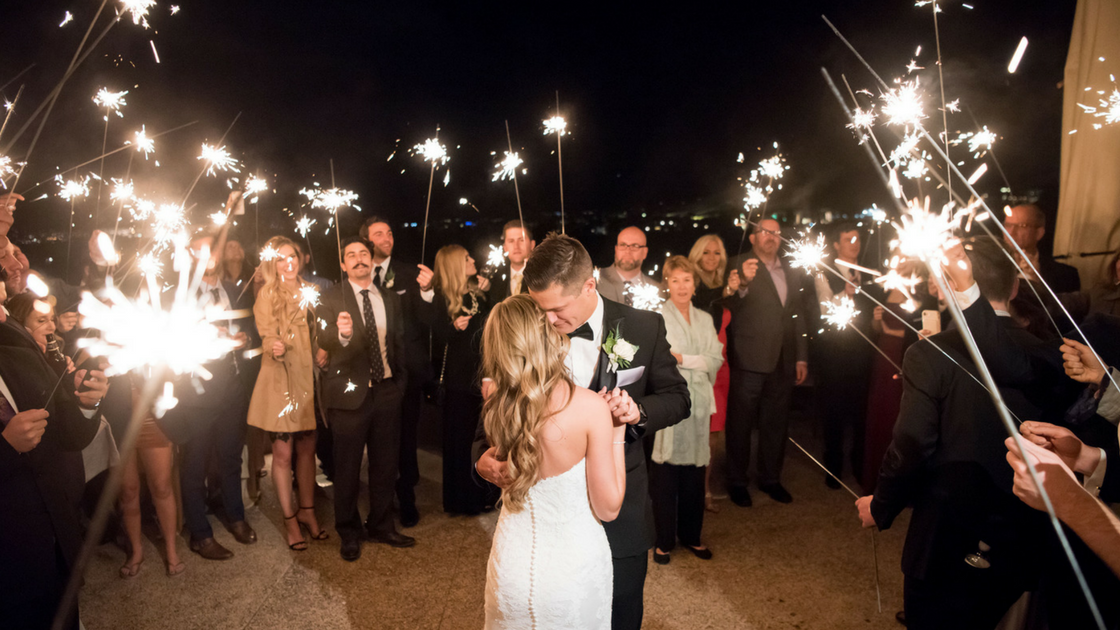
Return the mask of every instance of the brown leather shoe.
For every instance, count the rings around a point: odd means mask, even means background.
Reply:
[[[371,541],[389,545],[398,548],[405,548],[414,546],[416,542],[414,538],[400,533],[394,530],[381,534],[368,533],[368,537]]]
[[[232,523],[229,528],[230,531],[238,542],[246,545],[255,543],[258,540],[255,532],[245,520]]]
[[[227,549],[219,543],[212,537],[201,540],[191,539],[190,544],[190,549],[205,559],[212,560],[226,560],[233,557],[233,552]]]

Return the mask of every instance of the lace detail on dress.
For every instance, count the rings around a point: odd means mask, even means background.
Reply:
[[[602,525],[594,516],[588,500],[585,461],[581,461],[566,472],[540,481],[530,489],[524,510],[513,514],[503,507],[496,529],[488,566],[485,599],[486,629],[519,630],[592,629],[609,630],[610,625],[613,572],[611,554]]]

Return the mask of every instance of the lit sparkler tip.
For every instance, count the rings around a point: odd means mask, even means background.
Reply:
[[[60,28],[63,27],[70,22],[73,21],[74,17],[72,13],[67,10],[62,21],[59,25]]]
[[[121,0],[122,7],[123,11],[129,12],[135,25],[141,25],[145,28],[149,28],[146,18],[149,10],[156,5],[156,0]]]
[[[493,268],[499,267],[504,263],[505,255],[504,249],[501,246],[489,245],[489,252],[486,264],[486,266]]]
[[[544,127],[544,135],[556,134],[558,136],[562,136],[566,135],[566,128],[567,124],[565,119],[560,116],[554,116],[543,121]]]
[[[153,253],[150,252],[140,257],[137,262],[137,266],[143,275],[154,280],[160,277],[162,270],[162,263],[158,257]]]
[[[959,113],[960,109],[960,99],[955,99],[945,105],[947,111],[951,113]]]
[[[627,289],[627,293],[631,298],[631,303],[633,307],[640,310],[655,311],[659,309],[661,305],[665,300],[661,295],[661,287],[655,284],[633,284]]]
[[[120,117],[124,117],[119,109],[127,104],[125,98],[129,91],[112,92],[106,88],[101,88],[93,98],[93,102],[98,106],[106,109],[115,113]]]
[[[881,109],[889,124],[909,126],[917,126],[926,117],[923,108],[919,91],[919,78],[909,81],[897,81],[898,87],[890,90],[881,96],[884,103]]]
[[[2,155],[0,155],[0,179],[15,175],[16,171],[13,167],[13,163],[10,157]]]
[[[228,221],[228,216],[222,211],[218,211],[209,215],[210,218],[214,226],[221,227],[225,225]]]
[[[817,269],[823,262],[827,255],[827,244],[824,234],[818,234],[814,240],[808,234],[802,238],[791,241],[791,246],[787,254],[790,266],[794,268],[811,269]]]
[[[267,245],[260,251],[259,258],[261,262],[266,262],[278,259],[280,256],[279,251],[270,245]]]
[[[310,218],[305,215],[300,218],[296,223],[296,232],[300,234],[305,239],[311,227],[311,226],[315,224],[316,220]]]
[[[308,198],[311,204],[312,208],[322,208],[333,214],[343,207],[353,206],[353,202],[358,199],[358,195],[351,191],[337,188],[323,189],[317,187],[315,188],[305,188],[300,190],[300,194]]]
[[[854,111],[852,116],[853,122],[847,125],[848,128],[857,129],[869,129],[872,127],[877,115],[873,107],[866,110],[858,108]]]
[[[58,194],[62,198],[68,201],[71,201],[88,196],[90,192],[88,185],[88,177],[81,180],[68,180],[63,183],[60,179],[61,188]]]
[[[319,289],[313,285],[302,285],[299,291],[299,305],[300,309],[305,309],[317,307],[320,302],[320,296]]]
[[[505,158],[495,166],[496,171],[492,177],[492,181],[496,181],[515,178],[516,171],[523,162],[517,152],[504,151]]]
[[[440,143],[437,138],[428,138],[424,143],[418,144],[413,147],[413,153],[420,156],[424,161],[432,163],[433,166],[439,166],[447,163],[450,159],[445,146]]]
[[[145,160],[150,153],[154,151],[154,139],[148,137],[146,133],[146,128],[142,124],[142,129],[134,133],[134,140],[130,142],[126,141],[126,144],[134,144],[138,152],[145,153]]]
[[[824,318],[827,323],[831,325],[837,330],[843,330],[853,322],[854,318],[861,312],[855,309],[854,301],[844,293],[830,301],[822,303],[825,309]]]
[[[207,163],[206,175],[214,176],[215,170],[222,171],[231,171],[237,173],[241,172],[238,160],[232,157],[225,146],[218,147],[204,143],[201,149],[201,153],[197,159],[202,160]]]

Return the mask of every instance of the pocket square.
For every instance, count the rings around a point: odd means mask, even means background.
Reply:
[[[406,290],[407,289],[403,289],[395,292],[399,295],[401,295],[405,294]]]
[[[616,387],[624,387],[637,382],[642,376],[645,370],[645,366],[634,367],[636,368],[617,370],[617,378]]]

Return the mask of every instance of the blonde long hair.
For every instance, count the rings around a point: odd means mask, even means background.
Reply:
[[[290,319],[294,316],[295,311],[289,309],[289,302],[284,296],[292,292],[283,286],[281,276],[276,272],[275,261],[262,261],[259,271],[264,281],[261,291],[262,295],[268,296],[273,312],[279,320]],[[274,236],[265,243],[264,249],[271,248],[277,252],[285,245],[291,247],[296,257],[296,265],[297,280],[302,286],[303,282],[298,276],[302,263],[299,253],[299,249],[291,239],[283,236]]]
[[[728,260],[726,249],[722,240],[718,235],[708,234],[700,237],[691,248],[688,259],[696,268],[696,274],[704,285],[710,288],[717,288],[722,286]],[[717,245],[720,256],[720,262],[714,274],[710,274],[704,270],[701,264],[701,260],[705,249],[710,242]]]
[[[483,406],[482,416],[487,439],[497,450],[499,458],[506,461],[509,484],[503,492],[503,502],[513,513],[521,510],[531,487],[539,481],[543,454],[540,434],[547,420],[566,407],[571,399],[574,386],[564,362],[569,346],[568,338],[554,329],[543,311],[525,294],[509,297],[492,310],[484,330],[481,370],[483,377],[493,380],[493,389]],[[563,385],[567,388],[567,397],[561,409],[550,410],[551,393]]]
[[[432,285],[434,290],[443,295],[448,304],[448,314],[452,320],[458,317],[463,308],[463,294],[469,291],[474,293],[476,287],[466,275],[466,261],[468,253],[466,249],[459,245],[452,244],[442,247],[435,255],[433,279]]]

